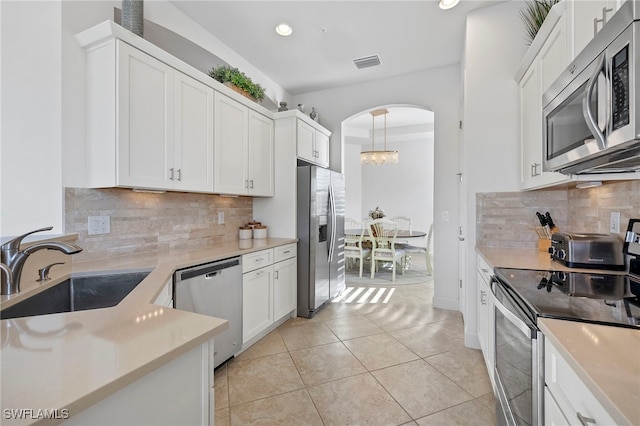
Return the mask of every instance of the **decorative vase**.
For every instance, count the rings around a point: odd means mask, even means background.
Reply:
[[[279,103],[279,105],[278,112],[287,111],[288,111],[287,104],[287,102],[283,102],[285,101]]]
[[[122,26],[126,29],[143,38],[144,21],[143,6],[143,0],[122,0]]]
[[[298,110],[304,113],[304,104],[298,104],[297,106]]]
[[[309,115],[311,119],[317,122],[318,122],[319,118],[319,114],[315,111],[315,107],[312,107],[312,110],[310,114]]]

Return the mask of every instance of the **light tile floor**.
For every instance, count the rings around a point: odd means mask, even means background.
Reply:
[[[492,425],[496,423],[494,406],[495,402],[481,352],[464,347],[462,318],[459,312],[437,309],[432,306],[433,287],[432,280],[419,284],[354,288],[348,284],[348,294],[358,293],[358,297],[346,297],[325,307],[312,319],[295,318],[288,321],[217,371],[215,377],[215,421],[217,426],[255,424],[270,425]]]

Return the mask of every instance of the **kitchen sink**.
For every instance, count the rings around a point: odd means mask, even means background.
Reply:
[[[69,312],[111,307],[116,305],[134,289],[150,272],[137,272],[90,276],[78,276],[70,278],[27,299],[0,311],[0,319],[6,319],[65,312]]]

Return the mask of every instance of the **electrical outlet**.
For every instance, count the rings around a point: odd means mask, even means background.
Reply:
[[[110,216],[88,216],[88,235],[106,234],[110,234]]]
[[[610,215],[610,233],[614,233],[616,234],[620,233],[620,212],[611,212]]]
[[[218,224],[224,224],[224,212],[218,212]]]

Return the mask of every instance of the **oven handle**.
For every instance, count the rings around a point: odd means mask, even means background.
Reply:
[[[587,85],[585,97],[583,100],[583,114],[585,118],[587,126],[592,133],[596,142],[601,150],[604,150],[606,145],[605,137],[594,117],[590,102],[594,88],[598,82],[598,78],[601,72],[606,71],[606,57],[604,52],[599,59],[598,63]],[[603,94],[599,94],[601,97]]]
[[[505,317],[529,339],[531,339],[533,335],[534,330],[523,321],[519,318],[498,300],[495,294],[495,289],[492,288],[492,297],[495,308],[499,310]],[[493,287],[500,285],[499,281],[493,276],[492,281]]]

